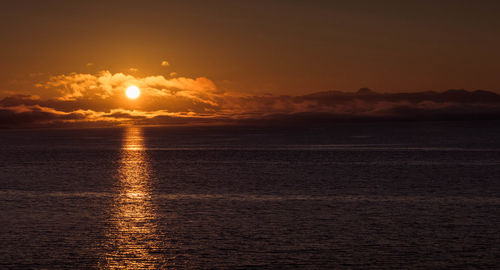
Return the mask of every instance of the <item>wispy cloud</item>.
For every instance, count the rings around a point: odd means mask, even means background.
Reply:
[[[156,76],[138,77],[129,74],[119,73],[112,73],[108,71],[102,71],[96,74],[75,73],[52,76],[48,82],[36,84],[38,87],[47,89],[56,90],[54,97],[59,100],[99,99],[105,99],[121,97],[128,86],[135,85],[141,88],[146,95],[157,96],[171,95],[173,94],[200,100],[202,102],[208,102],[203,99],[206,93],[213,93],[217,91],[215,84],[210,80],[204,77],[196,78],[190,78],[180,77],[168,79],[160,75]]]
[[[203,77],[198,78],[153,76],[138,77],[130,74],[102,71],[95,74],[74,73],[51,76],[48,80],[37,83],[37,90],[50,94],[48,98],[41,99],[36,92],[21,95],[13,92],[0,101],[0,126],[8,127],[48,125],[82,125],[91,126],[114,125],[129,123],[151,125],[229,123],[268,123],[281,124],[285,123],[306,124],[339,121],[403,119],[449,119],[494,118],[500,117],[500,95],[486,91],[475,91],[453,90],[441,92],[393,93],[377,93],[366,89],[357,93],[334,91],[322,92],[299,96],[252,95],[233,92],[220,91],[210,79]],[[128,100],[124,94],[126,88],[131,85],[136,85],[142,90],[141,97],[134,101]]]

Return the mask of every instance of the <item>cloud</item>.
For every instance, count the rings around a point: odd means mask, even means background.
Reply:
[[[475,91],[453,90],[442,92],[388,93],[378,93],[365,88],[357,92],[328,91],[296,96],[283,95],[279,96],[270,94],[256,95],[220,91],[210,79],[203,77],[198,78],[153,76],[138,77],[130,74],[102,71],[94,74],[76,73],[55,75],[44,81],[37,83],[38,92],[19,94],[12,92],[0,102],[0,127],[62,126],[103,126],[127,124],[156,125],[191,124],[271,124],[275,125],[292,124],[300,125],[323,124],[341,121],[410,120],[467,119],[497,119],[500,115],[500,95],[489,91],[479,90]],[[142,91],[140,99],[132,101],[124,96],[125,88],[131,85],[137,85]]]
[[[156,76],[138,77],[129,74],[119,73],[112,73],[108,71],[102,71],[96,74],[73,73],[53,76],[46,83],[37,83],[37,87],[53,91],[55,99],[63,101],[91,100],[102,99],[121,98],[126,88],[131,85],[136,85],[141,89],[146,96],[167,96],[171,95],[182,96],[192,99],[195,99],[200,102],[213,104],[213,100],[209,96],[217,91],[215,84],[210,80],[204,77],[194,78],[179,77],[168,79],[160,75]]]
[[[109,112],[102,112],[90,110],[77,110],[70,112],[59,111],[52,108],[44,107],[37,105],[26,106],[22,105],[19,106],[0,106],[0,128],[39,127],[86,127],[113,126],[125,124],[154,125],[167,125],[211,123],[220,121],[218,118],[209,116],[202,117],[192,113],[173,113],[165,111],[157,111],[147,112],[132,110],[120,109],[112,110]]]
[[[39,125],[56,122],[68,122],[86,120],[88,115],[83,112],[73,112],[69,113],[59,112],[50,108],[47,108],[36,105],[32,106],[22,106],[10,107],[6,108],[4,107],[0,107],[0,127],[7,127],[30,126],[34,124]]]
[[[169,62],[164,60],[164,61],[161,62],[161,66],[165,67],[169,66]]]

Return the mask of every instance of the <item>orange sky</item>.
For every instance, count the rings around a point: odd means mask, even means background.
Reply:
[[[426,90],[444,90],[454,88],[500,90],[497,72],[500,68],[500,4],[496,1],[235,1],[21,1],[4,2],[0,13],[1,45],[0,90],[17,91],[30,86],[22,83],[29,74],[42,74],[94,73],[104,70],[132,73],[136,75],[167,75],[173,72],[190,78],[208,77],[221,89],[249,93],[297,94],[329,90],[354,91],[363,86],[386,92]],[[168,66],[161,66],[161,61],[168,61]]]
[[[56,0],[38,1],[20,1],[4,2],[0,13],[0,29],[2,38],[0,53],[0,110],[5,110],[6,121],[12,118],[9,113],[22,114],[33,113],[28,119],[65,119],[109,119],[121,115],[128,120],[140,117],[188,117],[227,119],[279,113],[321,112],[366,115],[408,104],[413,108],[439,108],[443,106],[421,102],[446,102],[440,99],[398,99],[397,103],[383,99],[365,99],[360,106],[358,97],[351,97],[347,103],[331,102],[326,106],[320,99],[312,101],[298,96],[316,92],[334,90],[354,92],[361,87],[369,87],[381,93],[404,93],[416,91],[458,89],[500,91],[498,72],[500,68],[500,4],[496,1],[300,1],[63,1]],[[142,89],[141,97],[133,102],[125,98],[124,90],[133,83]]]

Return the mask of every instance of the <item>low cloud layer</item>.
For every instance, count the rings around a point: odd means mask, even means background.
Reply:
[[[52,76],[48,80],[36,83],[36,90],[26,94],[11,94],[0,100],[0,128],[58,126],[109,126],[129,124],[155,125],[204,124],[325,124],[340,121],[379,120],[430,120],[453,119],[498,119],[500,115],[500,95],[484,90],[469,91],[461,90],[450,90],[442,92],[390,93],[377,93],[365,88],[355,93],[332,91],[322,92],[299,96],[253,95],[220,91],[210,79],[202,77],[197,78],[153,76],[139,77],[128,74],[103,71],[96,74],[85,74],[75,73]],[[141,97],[136,100],[128,100],[124,94],[126,88],[131,85],[136,85],[142,90]]]

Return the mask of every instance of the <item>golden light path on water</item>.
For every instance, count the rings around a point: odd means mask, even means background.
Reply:
[[[157,227],[155,210],[151,201],[150,184],[150,168],[143,141],[142,129],[138,127],[128,127],[125,131],[124,135],[118,172],[118,181],[117,186],[119,193],[115,200],[111,215],[110,228],[107,234],[107,253],[99,268],[110,269],[156,269],[166,265],[164,254],[160,253],[162,242]]]

